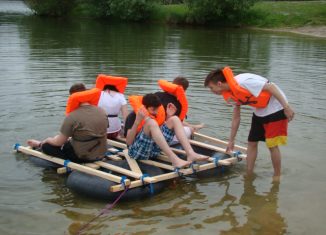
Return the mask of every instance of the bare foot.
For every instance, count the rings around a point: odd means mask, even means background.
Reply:
[[[172,160],[171,161],[173,166],[177,168],[184,168],[188,167],[191,163],[190,161],[185,161],[179,158],[178,159]]]
[[[275,183],[279,183],[280,181],[280,176],[273,176],[272,180],[274,184],[275,181]]]
[[[29,139],[27,142],[28,145],[33,148],[39,147],[41,143],[42,142],[34,139]]]
[[[192,162],[195,161],[207,161],[209,157],[207,156],[203,156],[205,155],[198,154],[194,152],[191,153],[187,155],[187,160]]]

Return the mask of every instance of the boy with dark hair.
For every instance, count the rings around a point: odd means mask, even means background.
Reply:
[[[74,93],[82,91],[85,91],[86,89],[85,85],[82,83],[76,83],[72,85],[69,90],[69,94],[72,95]]]
[[[177,85],[181,85],[183,88],[185,92],[187,90],[189,86],[189,82],[187,78],[180,76],[179,76],[175,78],[172,83]]]
[[[217,69],[210,72],[207,76],[204,83],[205,87],[209,87],[214,94],[222,95],[227,102],[231,101],[234,106],[231,129],[227,151],[233,151],[234,147],[234,142],[240,123],[240,109],[241,105],[249,105],[253,107],[254,111],[252,118],[251,129],[248,137],[247,160],[247,174],[252,175],[258,150],[258,141],[265,141],[270,153],[274,171],[274,175],[277,180],[281,173],[281,154],[278,146],[283,145],[287,143],[287,135],[288,121],[292,120],[294,116],[294,112],[288,103],[286,97],[279,87],[269,81],[265,78],[255,74],[246,73],[238,75],[234,77],[232,71],[228,66],[221,69]]]
[[[126,142],[128,146],[129,154],[131,157],[137,160],[143,160],[156,157],[160,154],[161,150],[169,157],[174,167],[185,167],[190,165],[192,161],[208,160],[207,158],[194,152],[183,130],[182,124],[179,118],[175,114],[177,109],[173,102],[166,104],[164,109],[161,108],[161,99],[155,94],[146,94],[138,104],[139,107],[131,102],[131,104],[135,111],[130,113],[127,118],[125,125],[125,130]],[[174,134],[176,134],[180,140],[180,142],[187,154],[187,161],[180,159],[170,148],[168,143],[172,141]]]

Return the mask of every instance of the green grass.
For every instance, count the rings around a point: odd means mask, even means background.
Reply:
[[[326,1],[262,1],[257,3],[250,9],[247,17],[240,22],[240,25],[245,25],[259,27],[297,27],[309,25],[326,25]],[[192,23],[188,16],[189,12],[188,8],[182,4],[177,5],[158,5],[154,11],[151,20],[162,22],[175,23]]]
[[[172,23],[183,23],[187,22],[188,8],[186,5],[182,4],[177,4],[173,5],[157,5],[157,6],[154,11],[152,17],[151,15],[151,20],[163,22]]]
[[[326,25],[326,1],[262,1],[255,4],[249,11],[247,16],[243,19],[237,25],[271,28],[280,27],[297,27],[309,25]],[[153,10],[152,14],[148,20],[156,22],[184,24],[192,24],[193,22],[189,16],[189,10],[187,6],[183,4],[169,5],[161,5],[157,4]],[[90,4],[84,3],[85,4],[80,4],[73,10],[73,15],[77,16],[100,17],[103,13]],[[226,24],[230,22],[225,22]]]
[[[309,25],[326,25],[326,1],[299,1],[297,2],[260,2],[254,5],[250,10],[248,17],[244,21],[244,23],[251,26],[264,27],[297,27]]]

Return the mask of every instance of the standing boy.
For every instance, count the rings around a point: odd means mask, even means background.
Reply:
[[[232,102],[234,106],[231,129],[227,151],[233,151],[234,147],[234,142],[240,123],[240,109],[241,105],[249,105],[254,108],[250,132],[248,137],[247,160],[247,174],[252,175],[258,150],[258,141],[265,141],[270,153],[274,171],[274,176],[279,177],[281,173],[281,154],[278,146],[287,144],[287,135],[288,121],[292,120],[294,116],[294,112],[288,103],[285,94],[275,84],[270,82],[264,77],[257,75],[248,73],[240,74],[234,77],[232,71],[228,66],[224,68],[211,71],[206,77],[204,85],[210,88],[212,92],[218,95],[222,95],[227,102]]]

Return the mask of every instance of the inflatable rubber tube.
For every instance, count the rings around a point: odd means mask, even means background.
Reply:
[[[41,158],[30,155],[29,156],[29,160],[34,164],[37,166],[42,167],[46,169],[56,169],[63,166],[60,165],[47,160],[41,159]]]
[[[77,193],[81,195],[93,198],[98,199],[109,201],[113,201],[118,197],[121,192],[110,192],[109,189],[111,186],[116,185],[116,183],[101,178],[76,171],[73,171],[68,177],[66,184],[68,188]],[[151,190],[149,185],[142,186],[129,189],[123,196],[120,200],[132,200],[144,198],[160,192],[167,186],[167,181],[163,181],[156,183],[152,184],[153,190],[153,194],[151,194]],[[154,176],[166,173],[161,169],[154,166],[148,165],[138,162],[139,166],[144,174],[148,174],[150,176]],[[121,167],[130,170],[129,166],[125,159],[121,161],[107,161],[107,163]],[[102,168],[100,169],[106,172],[113,173],[109,170]],[[133,177],[129,179],[134,180]]]

